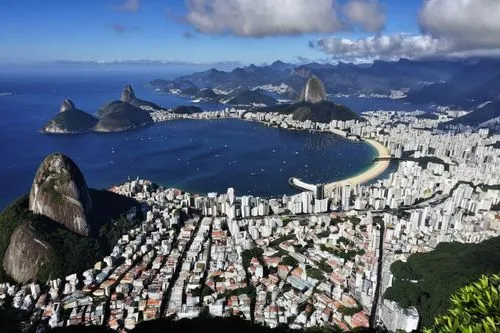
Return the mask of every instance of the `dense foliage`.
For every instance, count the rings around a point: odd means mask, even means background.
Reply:
[[[260,261],[258,262],[265,267],[265,265],[263,259],[263,250],[260,248],[258,248],[257,247],[250,250],[246,250],[242,252],[242,260],[244,268],[247,269],[250,265],[251,260],[252,258],[256,258]]]
[[[260,109],[261,112],[277,112],[281,114],[292,114],[294,120],[301,121],[310,120],[314,122],[324,123],[328,123],[334,120],[343,120],[343,121],[356,119],[360,120],[361,118],[353,111],[345,106],[326,101],[314,104],[306,102],[301,102],[293,104],[283,104],[276,106]]]
[[[325,278],[321,270],[307,265],[306,268],[306,273],[308,277],[318,280],[324,280]]]
[[[6,251],[9,245],[11,236],[17,226],[27,219],[33,215],[25,209],[28,205],[28,196],[26,195],[17,200],[7,207],[4,211],[0,213],[0,258],[4,259],[3,258]],[[0,268],[0,282],[5,281],[9,281],[10,279],[4,270],[2,265]]]
[[[90,267],[101,258],[110,253],[117,240],[135,224],[122,215],[130,208],[137,205],[136,201],[107,191],[89,190],[94,206],[91,218],[91,225],[94,232],[90,237],[79,235],[67,229],[62,225],[53,221],[46,217],[34,214],[28,210],[28,196],[24,196],[13,203],[0,214],[0,254],[2,259],[10,242],[11,236],[16,227],[25,221],[31,221],[37,236],[51,246],[52,250],[47,263],[39,267],[38,280],[45,281],[50,278],[55,278],[82,271]],[[2,268],[0,272],[0,281],[6,281],[10,279]]]
[[[41,266],[38,272],[38,280],[45,281],[52,278],[65,276],[75,272],[81,272],[93,266],[94,263],[110,253],[112,248],[122,234],[133,226],[133,222],[121,216],[119,219],[103,226],[100,230],[99,237],[86,237],[75,233],[51,221],[40,220],[35,226],[38,235],[52,246],[53,252],[47,265]]]
[[[64,112],[59,113],[51,120],[60,127],[70,132],[75,132],[88,131],[92,129],[97,123],[98,119],[91,115],[85,112],[78,109],[71,109]]]
[[[274,98],[264,94],[258,91],[249,90],[245,90],[237,93],[231,98],[227,102],[227,104],[232,105],[250,105],[257,104],[274,105],[278,103]]]
[[[299,262],[294,258],[288,255],[283,257],[281,263],[284,265],[293,267],[297,265]]]
[[[189,114],[198,113],[202,112],[202,109],[200,107],[196,106],[186,106],[182,105],[174,108],[171,112],[178,114]]]
[[[152,119],[149,113],[128,103],[120,101],[114,101],[104,106],[98,113],[100,119],[96,126],[96,129],[102,131],[110,131],[130,129],[139,126],[152,123]]]
[[[434,326],[425,330],[425,333],[446,333],[450,332],[490,333],[500,331],[500,275],[495,275],[487,276],[483,275],[478,281],[466,286],[462,288],[451,297],[451,307],[445,315],[436,317]]]
[[[496,237],[477,244],[443,243],[439,244],[434,251],[427,253],[418,253],[409,257],[407,264],[400,261],[394,263],[390,270],[394,274],[393,285],[386,290],[385,297],[395,301],[404,307],[416,306],[422,319],[422,325],[427,326],[432,325],[434,317],[444,313],[449,308],[451,295],[462,287],[478,279],[483,274],[497,274],[500,266],[500,237]]]

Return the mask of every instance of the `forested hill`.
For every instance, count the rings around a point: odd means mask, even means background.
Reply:
[[[462,287],[480,278],[482,274],[498,273],[500,269],[500,237],[496,237],[477,244],[447,243],[440,243],[435,250],[428,253],[418,253],[409,257],[407,263],[398,261],[393,264],[390,271],[394,274],[393,286],[386,290],[385,298],[394,300],[404,307],[416,306],[422,319],[422,325],[427,326],[431,325],[436,316],[445,312],[450,305],[450,295]],[[418,283],[413,283],[409,281],[418,281]]]

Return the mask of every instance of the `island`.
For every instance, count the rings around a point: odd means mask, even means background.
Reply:
[[[115,132],[131,130],[148,125],[152,123],[151,112],[163,110],[161,107],[154,103],[137,98],[133,89],[130,85],[126,85],[122,92],[120,100],[113,101],[106,104],[97,112],[95,117],[75,107],[75,105],[71,100],[67,99],[61,105],[59,113],[48,122],[40,131],[41,133],[52,134],[75,134],[91,132]]]
[[[98,122],[97,118],[75,107],[74,103],[71,100],[67,99],[61,105],[59,113],[55,116],[40,130],[42,133],[61,134],[72,134],[83,133],[92,131]]]
[[[111,102],[102,107],[97,113],[99,120],[94,129],[97,132],[116,132],[129,130],[144,126],[153,123],[152,119],[148,110],[156,110],[161,108],[152,103],[143,101],[135,97],[135,93],[130,85],[127,85],[124,89],[120,100]]]

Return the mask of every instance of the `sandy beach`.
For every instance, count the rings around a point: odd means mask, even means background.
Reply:
[[[362,184],[367,182],[379,176],[386,170],[390,163],[389,159],[385,160],[380,160],[375,162],[372,167],[360,174],[343,180],[330,183],[324,185],[325,193],[331,193],[335,187],[340,186],[347,184],[353,185]],[[378,154],[377,158],[389,157],[390,154],[387,148],[378,142],[370,139],[364,139],[365,142],[371,145],[376,149]]]

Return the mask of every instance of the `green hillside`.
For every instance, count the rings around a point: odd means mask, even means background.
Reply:
[[[130,208],[138,204],[135,200],[106,191],[90,190],[90,194],[94,207],[91,218],[92,228],[97,231],[89,237],[82,236],[71,231],[59,224],[44,216],[35,214],[28,210],[28,195],[24,196],[17,200],[0,213],[0,258],[3,258],[13,232],[17,226],[26,221],[30,221],[38,238],[46,242],[52,247],[49,263],[38,272],[38,278],[42,281],[52,278],[60,277],[87,269],[99,260],[110,253],[120,236],[133,226],[133,222],[122,217]],[[0,272],[0,282],[11,280],[2,268]]]
[[[477,244],[445,243],[440,243],[433,252],[425,253],[418,253],[409,257],[407,264],[399,261],[392,264],[391,271],[394,275],[393,286],[387,289],[385,295],[387,299],[394,300],[404,307],[416,306],[422,319],[422,325],[430,326],[436,316],[445,313],[450,305],[450,296],[462,287],[480,278],[482,274],[500,273],[500,237],[496,237]],[[416,284],[410,281],[418,281]]]
[[[361,119],[354,111],[343,105],[337,104],[327,101],[316,103],[301,102],[292,104],[286,104],[265,108],[258,110],[261,112],[276,112],[282,114],[292,114],[294,120],[301,121],[310,120],[314,122],[324,123],[328,123],[334,120],[341,120],[343,121],[356,119],[361,120]]]

